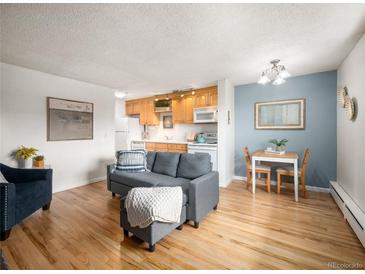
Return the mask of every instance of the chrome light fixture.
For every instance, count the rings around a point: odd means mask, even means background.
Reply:
[[[280,85],[286,82],[286,78],[290,77],[290,75],[286,69],[284,65],[279,65],[280,59],[276,59],[271,61],[272,67],[263,71],[257,83],[260,84],[264,85],[270,82],[274,85]]]

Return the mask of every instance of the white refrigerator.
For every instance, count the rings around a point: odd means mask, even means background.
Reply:
[[[118,117],[115,121],[115,149],[116,151],[123,150],[127,150],[131,149],[131,142],[134,141],[139,141],[142,139],[141,136],[141,127],[139,124],[139,119],[137,118],[126,118]]]

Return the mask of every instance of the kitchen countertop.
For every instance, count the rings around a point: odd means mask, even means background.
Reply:
[[[217,146],[217,144],[200,143],[184,141],[170,140],[152,139],[146,139],[142,140],[138,140],[140,141],[134,140],[134,141],[138,142],[155,143],[161,143],[178,144],[183,144],[190,145],[188,144],[200,145],[205,146],[203,145],[212,146]]]
[[[141,142],[154,143],[162,143],[179,144],[191,144],[192,142],[183,141],[171,140],[155,139],[146,139],[138,141]],[[137,141],[136,139],[135,141]]]

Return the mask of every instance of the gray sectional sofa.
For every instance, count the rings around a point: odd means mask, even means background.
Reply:
[[[212,209],[216,209],[219,201],[219,185],[218,172],[211,170],[210,154],[198,154],[162,152],[147,152],[147,168],[151,171],[133,173],[117,170],[114,164],[107,167],[107,188],[114,195],[119,194],[124,198],[130,189],[136,187],[182,186],[184,194],[184,200],[186,200],[186,219],[193,221],[196,228],[199,228],[199,223]]]

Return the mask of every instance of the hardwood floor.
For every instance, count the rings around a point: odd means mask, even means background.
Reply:
[[[268,193],[262,188],[253,196],[242,183],[234,182],[228,188],[220,190],[220,203],[217,211],[213,211],[201,224],[199,229],[195,229],[189,225],[185,225],[182,231],[176,230],[157,244],[155,253],[146,251],[147,245],[132,237],[125,240],[119,224],[119,198],[111,198],[111,193],[107,191],[105,182],[97,183],[55,194],[49,211],[39,211],[14,228],[9,239],[1,244],[10,269],[326,269],[331,268],[327,263],[352,264],[353,268],[365,267],[365,251],[353,232],[342,216],[329,194],[308,192],[308,199],[301,198],[299,203],[293,202],[293,194],[284,191],[280,196],[274,191]]]

